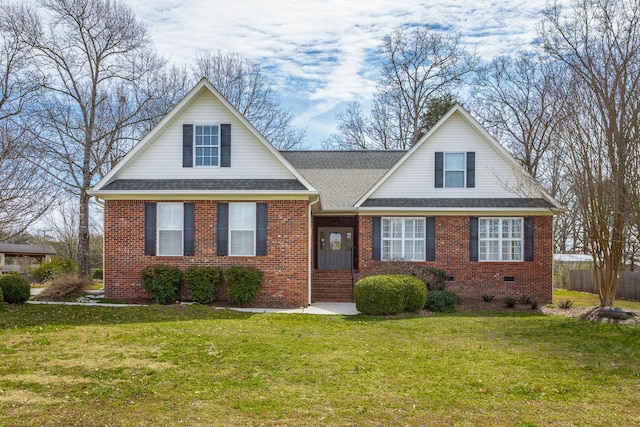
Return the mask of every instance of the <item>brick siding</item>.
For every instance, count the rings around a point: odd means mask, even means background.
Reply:
[[[419,263],[447,271],[453,280],[447,283],[447,289],[454,291],[464,298],[480,298],[484,294],[493,295],[497,297],[518,297],[527,296],[541,304],[551,303],[552,299],[552,265],[553,221],[551,216],[534,216],[534,260],[519,262],[481,262],[469,260],[469,217],[453,216],[436,217],[436,261]],[[382,261],[373,261],[371,248],[372,216],[359,216],[360,243],[359,256],[360,269],[358,277],[366,276],[368,270]],[[514,281],[505,281],[505,277],[512,277]]]
[[[224,201],[202,200],[182,200],[195,204],[195,256],[144,256],[144,210],[146,201],[134,200],[106,200],[104,208],[105,235],[104,252],[105,261],[104,268],[105,298],[117,300],[148,300],[152,297],[141,287],[141,271],[146,265],[163,264],[175,266],[183,270],[193,265],[225,267],[232,265],[253,266],[263,271],[265,276],[256,301],[255,306],[306,306],[308,302],[308,202],[304,200],[263,201],[268,204],[268,229],[267,233],[268,251],[267,256],[243,257],[216,256],[216,231],[217,204]],[[226,291],[223,287],[218,293],[219,299],[226,299]],[[188,292],[183,292],[182,297],[189,298]]]

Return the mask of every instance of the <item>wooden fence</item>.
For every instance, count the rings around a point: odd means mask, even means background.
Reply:
[[[625,271],[622,272],[617,286],[616,297],[632,300],[640,301],[640,272],[631,272]],[[598,294],[598,291],[592,270],[570,270],[570,279],[568,285],[571,290]]]

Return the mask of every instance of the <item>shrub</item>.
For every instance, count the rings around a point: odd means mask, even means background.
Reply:
[[[2,287],[0,287],[0,307],[4,302],[4,297],[2,289]]]
[[[3,300],[8,303],[13,304],[21,304],[27,301],[30,297],[30,285],[28,281],[19,275],[14,274],[0,275],[0,288],[2,288]]]
[[[431,311],[436,312],[454,312],[456,306],[459,302],[459,296],[453,292],[442,290],[436,290],[428,293],[425,304],[425,308]]]
[[[39,282],[46,282],[55,279],[58,275],[77,272],[77,264],[71,259],[66,259],[54,258],[52,261],[42,264],[31,272],[34,279]]]
[[[531,298],[527,295],[521,295],[518,300],[518,304],[519,303],[523,305],[530,305],[531,303]]]
[[[405,299],[404,311],[417,311],[422,309],[425,304],[427,296],[427,289],[425,283],[417,277],[406,275],[395,275],[402,283],[404,287]]]
[[[562,309],[571,309],[573,306],[573,302],[570,300],[568,299],[564,301],[561,301],[558,305],[559,308]]]
[[[487,302],[491,302],[494,298],[494,295],[490,294],[484,294],[481,296],[483,301],[489,303]]]
[[[435,290],[444,290],[448,276],[447,272],[436,268],[417,265],[415,263],[411,263],[400,261],[386,261],[376,266],[370,271],[371,275],[408,275],[417,277],[425,283],[428,291]]]
[[[533,310],[537,310],[539,306],[539,305],[538,301],[535,300],[531,302],[531,309]]]
[[[223,272],[224,280],[227,286],[228,299],[231,304],[241,306],[247,306],[252,304],[257,296],[258,292],[264,276],[262,271],[252,267],[236,266],[231,266]]]
[[[189,267],[184,273],[184,279],[185,285],[190,291],[194,301],[203,304],[208,304],[215,300],[215,293],[222,279],[222,270],[215,267],[203,266],[205,267]]]
[[[179,299],[179,292],[180,282],[183,274],[178,268],[160,264],[145,267],[142,271],[142,280],[144,289],[152,295],[155,302],[159,304],[171,304]]]
[[[356,282],[354,289],[354,298],[357,310],[364,314],[374,315],[389,314],[397,314],[402,312],[405,308],[406,299],[405,294],[405,286],[402,279],[397,275],[376,275],[365,277]]]
[[[34,300],[43,301],[51,301],[72,299],[83,295],[85,289],[86,289],[93,283],[88,279],[82,279],[72,274],[66,274],[64,275],[60,275],[48,283],[47,285],[38,295],[34,296]]]
[[[92,279],[97,280],[103,280],[103,268],[96,268],[95,270],[94,268],[92,275]]]
[[[505,297],[504,299],[504,303],[507,308],[514,308],[516,305],[517,301],[515,298],[509,297]]]

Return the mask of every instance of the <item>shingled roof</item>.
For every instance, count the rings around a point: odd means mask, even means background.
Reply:
[[[350,210],[359,199],[404,155],[405,151],[363,151],[282,151],[283,155],[314,187],[320,191],[323,210]]]

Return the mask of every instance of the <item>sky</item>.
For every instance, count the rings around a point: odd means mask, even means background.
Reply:
[[[366,107],[375,91],[379,70],[379,47],[382,39],[396,27],[422,25],[433,26],[443,31],[460,33],[462,42],[467,49],[476,51],[483,60],[529,48],[535,43],[539,21],[547,0],[480,0],[473,2],[462,0],[238,0],[231,1],[192,0],[123,0],[147,28],[149,36],[160,53],[176,64],[188,66],[198,52],[213,52],[234,53],[261,66],[279,94],[282,105],[294,112],[296,126],[307,130],[306,147],[319,150],[322,141],[335,131],[336,124],[335,115],[344,110],[348,102],[359,101]]]

